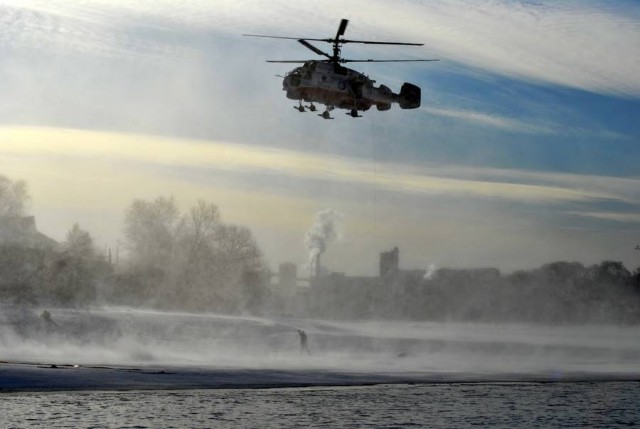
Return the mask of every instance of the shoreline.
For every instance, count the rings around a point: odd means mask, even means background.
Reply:
[[[585,382],[640,382],[639,374],[604,373],[525,374],[505,373],[490,374],[468,373],[375,373],[313,369],[309,370],[290,370],[259,368],[214,368],[163,366],[139,366],[82,365],[17,362],[0,362],[0,393],[75,391],[124,391],[149,390],[253,389],[331,387],[353,387],[392,384],[396,385],[437,384],[550,383]]]

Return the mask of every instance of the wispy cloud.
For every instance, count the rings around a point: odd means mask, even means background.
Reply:
[[[336,0],[323,1],[320,8],[317,2],[270,1],[268,6],[257,0],[241,2],[225,0],[173,2],[169,0],[145,1],[124,0],[117,3],[103,0],[94,0],[75,4],[59,0],[6,0],[5,18],[11,21],[0,34],[0,39],[13,43],[48,44],[56,43],[69,49],[80,49],[109,54],[119,51],[128,55],[159,53],[163,56],[178,55],[183,48],[171,38],[128,37],[128,29],[136,26],[162,32],[179,31],[194,34],[207,29],[236,35],[244,31],[263,31],[315,37],[332,34],[339,19],[346,16],[354,19],[350,31],[354,38],[398,38],[427,42],[430,52],[450,61],[512,77],[628,97],[640,97],[640,9],[633,2],[595,1],[538,2],[455,0],[414,1],[356,0],[347,3]]]
[[[473,123],[478,125],[496,128],[503,130],[535,134],[552,134],[557,133],[551,128],[524,121],[493,114],[489,114],[478,111],[468,110],[460,110],[429,107],[420,108],[425,112],[432,115],[456,119]]]
[[[627,260],[630,255],[615,253],[628,247],[628,231],[599,230],[595,223],[573,222],[583,229],[564,232],[557,221],[571,211],[584,216],[605,213],[607,218],[616,218],[616,210],[599,209],[614,202],[628,213],[640,200],[640,178],[622,178],[454,166],[417,167],[405,164],[372,163],[365,160],[223,142],[191,140],[106,132],[48,128],[0,127],[0,173],[14,179],[26,179],[32,188],[34,212],[41,230],[62,240],[72,222],[79,222],[103,243],[113,243],[120,235],[122,215],[133,198],[153,198],[159,195],[174,195],[185,208],[200,198],[220,204],[225,220],[250,226],[255,232],[265,252],[273,261],[292,260],[303,254],[302,237],[316,211],[333,206],[345,213],[348,239],[326,259],[335,269],[367,273],[381,248],[400,243],[405,251],[407,267],[436,255],[442,263],[482,265],[517,268],[556,259],[576,258],[590,261],[608,256]],[[468,243],[483,243],[482,252]]]
[[[419,109],[427,114],[447,118],[464,122],[473,125],[491,128],[504,131],[536,135],[552,135],[578,137],[594,137],[619,141],[630,140],[629,136],[599,128],[592,129],[563,126],[558,123],[554,123],[550,121],[543,121],[533,118],[522,118],[518,119],[493,113],[488,113],[478,110],[433,107],[423,106]]]
[[[557,202],[606,200],[637,201],[638,195],[633,191],[640,188],[640,181],[631,179],[601,178],[597,176],[575,176],[559,174],[530,173],[506,170],[457,168],[433,168],[381,163],[372,168],[371,162],[352,158],[305,152],[265,148],[232,143],[178,139],[101,132],[58,129],[9,127],[0,129],[0,153],[4,156],[61,157],[83,160],[102,159],[153,166],[208,169],[220,171],[258,174],[263,173],[276,174],[298,180],[322,180],[347,185],[373,185],[390,191],[429,195],[503,199],[524,202]]]
[[[586,2],[524,2],[502,1],[441,0],[427,3],[406,1],[389,4],[379,0],[372,7],[377,20],[369,24],[403,36],[425,40],[431,49],[446,59],[508,76],[602,93],[634,97],[640,97],[640,44],[633,42],[640,39],[640,10],[631,3],[606,1]]]
[[[577,216],[599,219],[617,222],[630,223],[640,223],[640,213],[614,212],[606,212],[571,212],[568,213]]]

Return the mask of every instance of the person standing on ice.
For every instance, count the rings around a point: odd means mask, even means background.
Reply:
[[[311,355],[310,351],[308,347],[308,339],[306,334],[304,330],[300,329],[298,331],[300,338],[300,353],[301,353],[306,350],[307,354]]]

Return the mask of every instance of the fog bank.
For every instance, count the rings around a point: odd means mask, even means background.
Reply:
[[[633,327],[607,326],[532,326],[521,324],[504,324],[366,321],[352,322],[275,318],[235,317],[212,314],[173,313],[123,308],[94,308],[82,311],[49,309],[49,319],[42,309],[18,310],[3,307],[0,316],[0,361],[80,365],[172,365],[207,368],[279,369],[431,374],[484,374],[489,378],[503,374],[562,378],[564,373],[582,373],[594,377],[613,374],[632,376],[640,373],[637,364],[640,354],[640,333]],[[298,329],[304,330],[309,338],[310,355],[301,350]]]

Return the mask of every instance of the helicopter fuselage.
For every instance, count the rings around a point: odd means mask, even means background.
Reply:
[[[302,113],[307,110],[316,111],[315,102],[326,105],[326,109],[320,116],[326,119],[333,119],[330,115],[330,111],[337,108],[350,110],[349,115],[353,117],[360,117],[357,111],[367,111],[374,105],[380,110],[389,110],[396,101],[402,109],[414,109],[420,107],[421,99],[421,91],[418,86],[405,82],[397,95],[384,85],[375,87],[375,81],[360,72],[341,66],[346,63],[360,63],[438,61],[438,59],[387,59],[383,60],[371,59],[362,60],[346,59],[341,56],[341,47],[348,43],[382,45],[422,46],[422,43],[416,43],[363,40],[351,40],[343,37],[349,21],[342,18],[334,38],[307,38],[252,34],[246,34],[244,36],[295,40],[303,46],[326,59],[302,61],[294,60],[266,60],[271,63],[303,63],[303,65],[288,72],[283,80],[283,87],[289,99],[298,100],[300,105],[293,107]],[[332,44],[332,53],[326,52],[309,42],[323,42]],[[303,101],[312,103],[308,106],[303,106]]]
[[[286,74],[283,80],[283,88],[286,92],[289,99],[322,104],[326,105],[329,110],[336,108],[351,110],[352,115],[357,115],[357,111],[367,111],[374,105],[380,110],[388,110],[394,102],[399,102],[402,108],[417,108],[420,104],[420,89],[413,85],[404,83],[403,92],[407,85],[414,88],[413,93],[408,98],[406,94],[395,94],[387,87],[383,85],[376,87],[374,81],[358,71],[325,61],[310,60]]]

